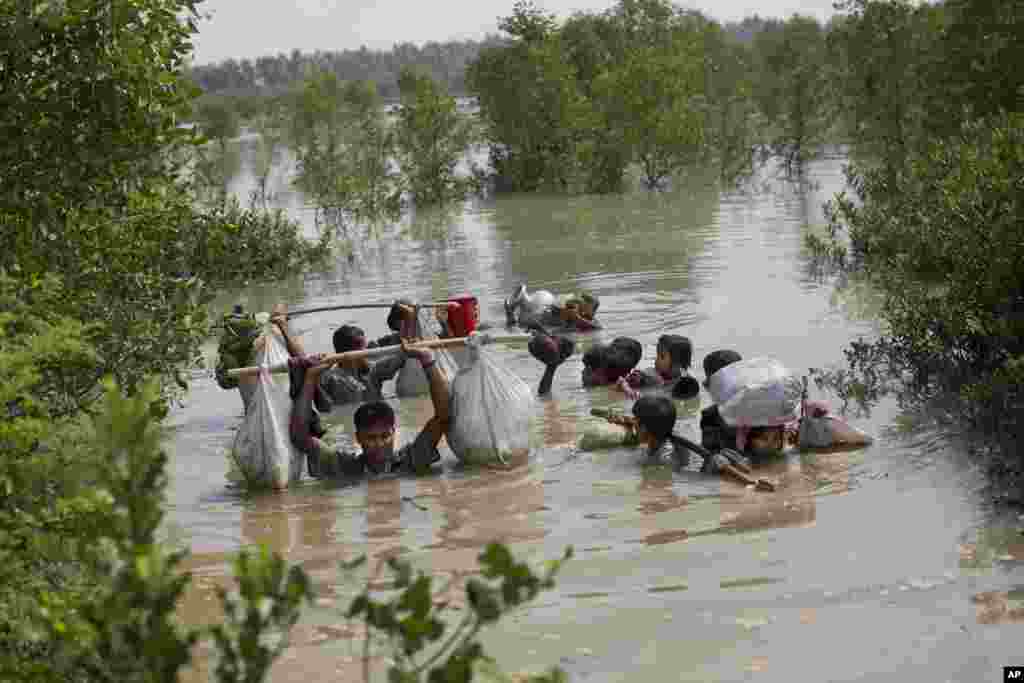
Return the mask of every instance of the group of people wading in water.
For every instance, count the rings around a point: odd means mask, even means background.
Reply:
[[[344,324],[333,333],[333,349],[338,353],[400,344],[401,352],[378,361],[358,358],[325,365],[322,354],[308,354],[289,329],[286,308],[276,307],[270,319],[288,349],[292,407],[289,430],[292,444],[306,456],[309,475],[318,478],[350,477],[400,472],[423,473],[442,458],[437,446],[452,426],[449,381],[434,351],[414,345],[421,333],[416,305],[401,299],[391,307],[386,321],[390,334],[371,341],[360,327]],[[607,343],[593,344],[583,355],[582,384],[587,387],[608,386],[634,401],[630,415],[609,414],[604,417],[627,430],[623,444],[642,447],[646,462],[662,462],[685,468],[695,452],[703,458],[701,472],[732,478],[744,484],[772,490],[771,483],[754,477],[751,468],[791,446],[808,447],[854,446],[869,443],[870,438],[844,424],[820,403],[803,401],[799,423],[748,427],[729,425],[715,404],[701,411],[699,445],[673,433],[678,419],[674,400],[698,397],[702,385],[691,375],[692,343],[688,337],[667,333],[658,339],[653,367],[639,369],[643,345],[629,337],[617,337]],[[556,370],[574,353],[575,343],[569,335],[602,329],[595,317],[601,303],[595,294],[584,292],[557,299],[543,290],[530,296],[522,285],[504,303],[507,326],[518,326],[531,332],[528,347],[532,356],[546,366],[537,393],[549,395]],[[383,398],[383,383],[394,379],[409,360],[418,363],[426,377],[434,412],[410,442],[397,444],[397,420],[394,410]],[[480,324],[478,300],[468,295],[450,301],[434,310],[443,337],[464,337],[489,326]],[[331,410],[335,405],[360,403],[354,414],[355,439],[359,452],[328,446],[318,413]],[[703,358],[704,387],[716,373],[743,359],[733,350],[716,350]]]

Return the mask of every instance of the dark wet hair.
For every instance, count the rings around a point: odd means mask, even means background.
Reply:
[[[631,369],[639,363],[642,357],[643,351],[642,343],[632,338],[626,337],[618,337],[613,339],[609,346],[620,349],[627,354],[633,359]]]
[[[356,431],[363,431],[377,424],[384,423],[394,427],[396,419],[394,411],[390,405],[382,401],[375,401],[362,404],[355,412],[353,418]]]
[[[678,399],[691,399],[700,394],[700,385],[696,379],[689,375],[684,375],[672,386],[672,397]]]
[[[632,408],[633,415],[637,418],[638,424],[660,441],[670,437],[674,428],[677,418],[676,408],[672,401],[662,396],[642,396],[634,404]]]
[[[604,370],[604,377],[608,382],[613,383],[630,372],[638,364],[640,357],[639,343],[627,338],[620,338],[615,340],[610,344],[600,344],[593,346],[585,352],[582,358],[584,365],[594,370]]]
[[[386,321],[388,328],[395,332],[401,331],[402,314],[399,308],[399,305],[413,306],[413,301],[403,298],[401,299],[397,299],[389,311]]]
[[[528,343],[528,349],[533,357],[539,360],[546,365],[559,365],[573,354],[575,347],[574,342],[566,337],[546,334],[535,334]]]
[[[659,337],[657,347],[659,351],[667,352],[671,358],[673,364],[684,369],[689,369],[692,362],[692,344],[689,338],[680,335],[669,334]]]
[[[332,339],[334,348],[337,353],[342,353],[355,350],[361,347],[355,341],[360,338],[365,338],[365,332],[359,327],[352,325],[343,325],[334,332]]]
[[[717,350],[705,356],[703,360],[703,366],[706,377],[709,378],[719,370],[728,365],[742,360],[740,354],[731,350]]]

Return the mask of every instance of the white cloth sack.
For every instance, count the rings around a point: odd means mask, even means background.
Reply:
[[[555,305],[557,300],[554,294],[547,290],[537,290],[530,294],[525,295],[520,305],[523,313],[533,316],[539,315],[546,311],[551,306]]]
[[[409,358],[403,366],[395,378],[395,393],[400,397],[420,396],[429,394],[429,381],[419,362],[413,358]],[[445,375],[449,383],[453,380],[458,370],[458,364],[446,351],[439,349],[434,351],[438,367]],[[424,320],[424,311],[418,311],[415,336],[422,338],[427,336],[425,332],[428,328]]]
[[[529,453],[530,423],[534,407],[534,398],[530,387],[517,376],[505,368],[474,338],[467,345],[467,362],[458,372],[451,384],[450,397],[450,426],[448,434],[449,446],[460,461],[470,464],[507,464]]]
[[[789,423],[799,418],[803,389],[802,381],[776,360],[765,358],[755,358],[730,364],[713,374],[708,381],[708,388],[725,422],[731,426],[777,426]]]
[[[264,370],[260,372],[244,421],[236,434],[232,447],[232,459],[244,482],[249,486],[282,489],[301,478],[305,459],[304,455],[292,445],[289,433],[292,402],[288,393],[287,374],[282,375],[285,382],[276,381],[266,369],[276,364],[287,362],[289,355],[284,344],[272,330],[271,326],[265,322],[263,334],[264,346],[257,354],[257,362]]]

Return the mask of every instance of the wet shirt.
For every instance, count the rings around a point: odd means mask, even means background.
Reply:
[[[370,462],[363,453],[339,449],[325,453],[315,453],[307,454],[307,463],[310,476],[317,478],[337,478],[406,473],[410,474],[415,473],[439,461],[441,456],[428,431],[421,431],[415,440],[395,450],[391,458],[380,464]]]
[[[395,356],[378,361],[360,369],[333,367],[323,372],[320,378],[320,386],[335,405],[357,402],[381,400],[383,383],[394,378],[407,359],[400,353]]]
[[[713,405],[701,412],[700,426],[701,436],[701,446],[713,452],[726,448],[735,448],[736,442],[736,429],[727,425],[719,413],[717,405]]]
[[[666,439],[657,444],[648,448],[645,455],[647,464],[665,464],[676,465],[684,468],[688,466],[690,455],[690,450],[681,445],[677,445],[672,439]]]

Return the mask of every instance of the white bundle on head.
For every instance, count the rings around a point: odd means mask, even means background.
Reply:
[[[708,389],[718,406],[719,414],[727,424],[737,426],[779,426],[798,419],[803,390],[802,382],[779,362],[769,358],[755,358],[729,364],[716,372],[708,379]]]
[[[282,489],[301,478],[305,457],[291,443],[289,429],[292,407],[287,385],[274,380],[269,372],[261,372],[257,379],[257,385],[248,405],[245,418],[236,435],[232,447],[232,460],[249,486]],[[264,326],[263,333],[264,344],[258,355],[257,362],[263,369],[287,361],[289,356],[286,348],[266,320],[261,320]]]
[[[429,380],[417,359],[409,358],[395,378],[395,390],[397,395],[401,397],[418,396],[429,394]],[[430,336],[436,337],[440,331],[439,326],[429,318],[426,310],[417,310],[417,316],[415,333],[417,337],[423,338]],[[439,368],[450,382],[454,378],[458,368],[457,364],[450,354],[442,349],[436,349],[434,353]]]
[[[467,343],[467,362],[459,371],[451,385],[450,412],[451,423],[448,434],[448,443],[455,455],[463,462],[474,464],[506,464],[527,454],[529,450],[530,422],[535,404],[532,390],[517,376],[502,366],[483,346],[488,340],[485,334],[476,334]]]

